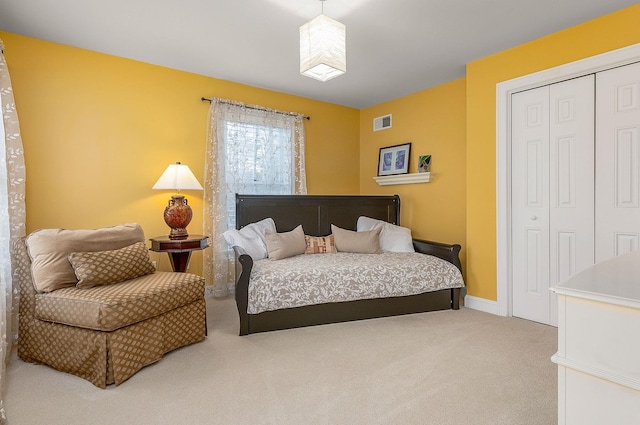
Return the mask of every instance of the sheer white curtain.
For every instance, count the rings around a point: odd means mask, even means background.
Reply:
[[[221,233],[230,228],[235,228],[235,194],[306,194],[303,115],[286,113],[221,99],[211,99],[205,169],[204,216],[204,233],[210,236],[212,249],[204,251],[204,274],[207,281],[209,294],[221,297],[233,292],[235,271],[232,251],[228,249]]]
[[[26,216],[24,199],[25,189],[25,170],[22,143],[20,135],[18,119],[15,106],[10,78],[4,55],[4,44],[0,39],[0,102],[2,110],[2,125],[0,125],[0,424],[7,424],[7,419],[4,404],[4,390],[6,383],[5,373],[11,347],[13,341],[16,337],[17,321],[17,302],[18,288],[13,288],[12,281],[12,264],[11,243],[12,239],[24,236]]]

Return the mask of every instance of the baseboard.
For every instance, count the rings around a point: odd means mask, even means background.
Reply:
[[[492,314],[497,315],[499,310],[497,301],[494,301],[472,296],[466,295],[464,298],[464,307]]]

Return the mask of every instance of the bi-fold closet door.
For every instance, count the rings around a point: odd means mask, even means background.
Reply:
[[[543,323],[557,325],[557,300],[549,288],[589,265],[593,264],[594,256],[594,75],[542,87],[512,95],[512,209],[513,271],[513,315]]]
[[[595,263],[640,249],[640,81],[640,62],[596,74],[596,191],[596,230]]]
[[[640,161],[638,141],[640,126],[640,64],[634,64],[514,94],[512,98],[512,209],[512,304],[514,316],[557,326],[557,298],[548,289],[598,261],[639,249],[640,230]]]

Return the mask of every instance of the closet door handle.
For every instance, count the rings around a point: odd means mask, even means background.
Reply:
[[[533,215],[532,217],[531,215],[531,220],[537,220],[537,216]]]

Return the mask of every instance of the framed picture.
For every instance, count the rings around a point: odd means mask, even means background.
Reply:
[[[420,157],[419,155],[418,168],[418,172],[421,173],[430,172],[431,159],[431,155],[421,155]]]
[[[404,144],[381,148],[380,148],[378,168],[378,176],[392,175],[397,174],[404,174],[408,173],[411,144],[410,142]]]

